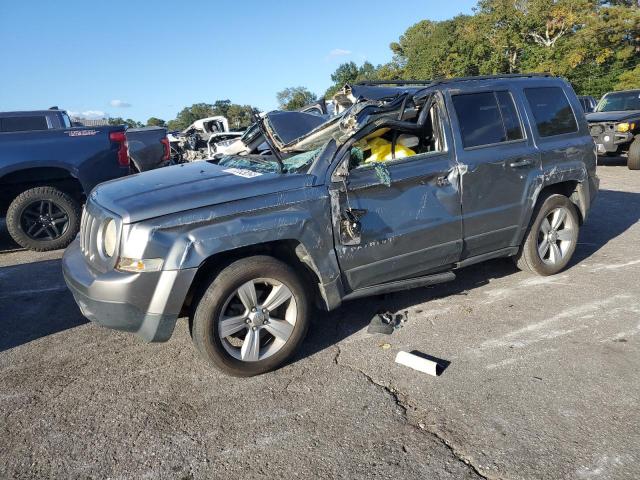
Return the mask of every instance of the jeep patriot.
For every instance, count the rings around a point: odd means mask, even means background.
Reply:
[[[169,340],[179,316],[189,316],[192,340],[205,361],[232,375],[251,376],[282,366],[303,340],[314,308],[332,310],[351,299],[453,280],[457,269],[492,258],[512,256],[518,267],[540,275],[553,275],[567,266],[576,248],[580,226],[586,219],[599,186],[594,145],[579,101],[567,81],[546,75],[510,75],[423,82],[366,83],[346,86],[334,96],[335,113],[294,139],[282,128],[285,112],[274,112],[256,120],[251,145],[268,143],[272,155],[226,155],[207,161],[173,166],[103,183],[93,190],[83,211],[79,236],[67,249],[62,260],[65,279],[85,317],[106,327],[133,332],[149,342]]]

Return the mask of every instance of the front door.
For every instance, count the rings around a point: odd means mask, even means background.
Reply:
[[[336,250],[345,285],[352,290],[396,280],[420,276],[450,267],[459,260],[462,247],[462,231],[460,197],[457,170],[451,151],[446,147],[450,138],[447,125],[439,119],[434,105],[432,116],[440,125],[437,138],[415,140],[408,136],[397,135],[398,141],[407,140],[409,157],[384,162],[386,170],[366,163],[349,171],[344,183],[334,182],[331,187],[332,207]],[[345,210],[353,211],[360,221],[358,232],[344,232]],[[394,132],[387,130],[383,138],[394,138]]]

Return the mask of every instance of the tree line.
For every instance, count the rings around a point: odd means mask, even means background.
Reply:
[[[545,72],[568,78],[578,94],[600,96],[607,91],[640,88],[640,0],[479,0],[471,15],[460,15],[444,21],[422,20],[408,28],[397,41],[390,44],[392,59],[386,64],[375,65],[365,61],[361,66],[352,61],[340,64],[331,76],[331,86],[321,95],[328,99],[345,84],[368,80],[422,80],[495,74]],[[228,118],[232,127],[240,129],[251,124],[251,112],[258,110],[248,105],[236,105],[227,100],[219,100],[211,104],[195,104],[182,110],[175,119],[167,122],[152,117],[146,124],[166,125],[169,129],[183,129],[195,120],[206,116],[223,115]],[[276,94],[280,109],[296,110],[317,100],[318,96],[303,86],[286,88]]]

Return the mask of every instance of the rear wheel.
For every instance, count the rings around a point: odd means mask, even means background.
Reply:
[[[294,352],[303,340],[309,325],[309,302],[303,285],[295,271],[282,262],[267,256],[255,256],[236,261],[221,271],[208,287],[198,302],[193,319],[192,338],[201,355],[214,366],[231,375],[238,376],[252,376],[270,371],[282,365]]]
[[[70,244],[75,237],[79,229],[80,217],[80,205],[74,198],[54,187],[47,186],[33,188],[23,192],[12,201],[8,209],[6,219],[8,231],[15,242],[27,249],[38,251],[47,251],[63,248]]]
[[[640,170],[640,135],[638,135],[631,144],[628,152],[628,156],[627,165],[630,170]]]
[[[515,259],[518,267],[522,270],[528,270],[543,276],[551,275],[559,272],[564,269],[570,260],[576,248],[579,230],[578,216],[575,207],[565,195],[554,194],[545,199],[536,210],[522,246]]]

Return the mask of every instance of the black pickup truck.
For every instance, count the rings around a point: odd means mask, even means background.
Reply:
[[[634,170],[640,170],[640,90],[629,90],[627,91],[611,92],[604,95],[593,113],[585,114],[590,127],[590,133],[596,144],[598,155],[626,155],[628,168]]]
[[[130,160],[124,126],[74,127],[66,111],[53,109],[38,111],[0,112],[0,216],[5,216],[8,230],[12,238],[24,248],[40,251],[52,250],[65,247],[74,239],[79,229],[82,204],[90,192],[98,183],[130,174]]]

